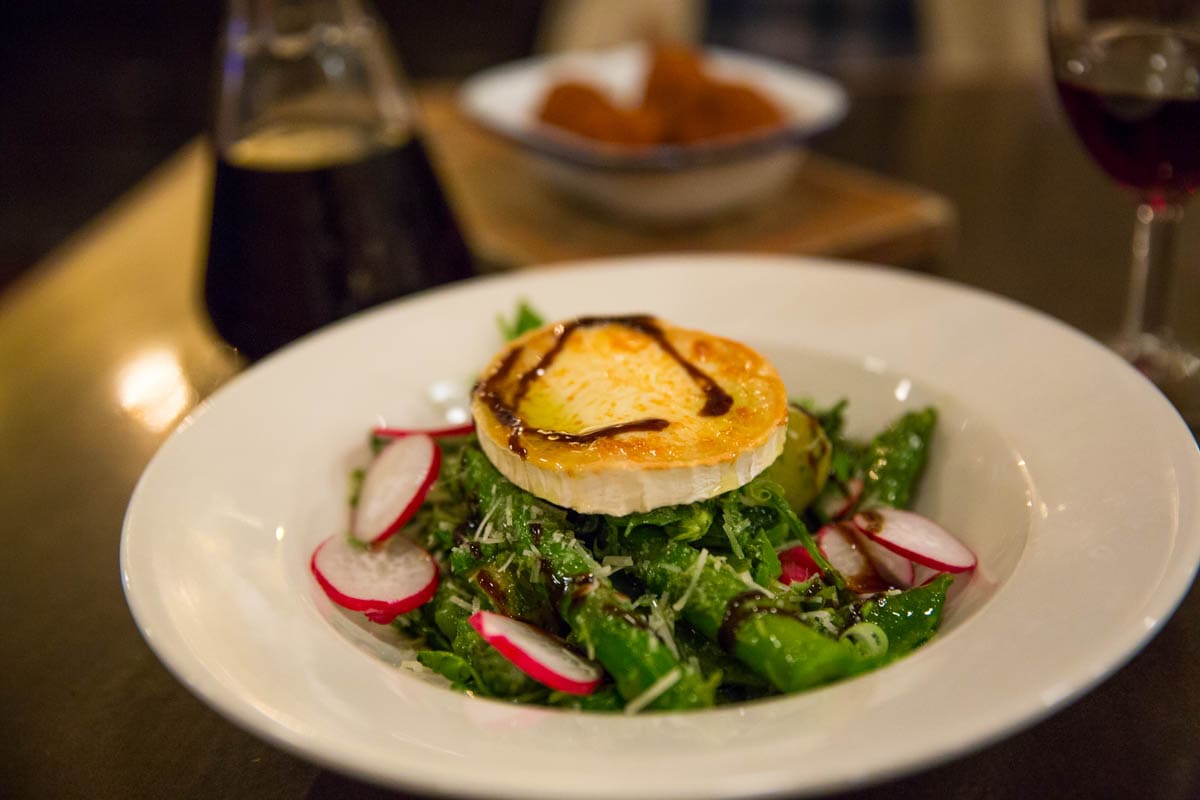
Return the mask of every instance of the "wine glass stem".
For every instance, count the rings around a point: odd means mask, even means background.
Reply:
[[[1172,276],[1175,233],[1182,215],[1182,208],[1179,204],[1142,202],[1138,207],[1133,237],[1131,280],[1122,334],[1127,341],[1134,341],[1144,333],[1162,333],[1168,328],[1169,290]]]

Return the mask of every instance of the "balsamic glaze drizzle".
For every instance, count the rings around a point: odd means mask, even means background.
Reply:
[[[564,602],[571,611],[575,611],[590,592],[597,588],[596,576],[589,572],[570,575],[562,575],[555,573],[551,566],[543,558],[542,565],[542,571],[548,581],[551,598],[555,605],[561,608]]]
[[[507,604],[507,596],[504,590],[497,583],[491,572],[486,569],[479,569],[474,577],[477,584],[491,600],[497,612],[504,614],[510,614]]]
[[[477,387],[478,394],[499,422],[510,430],[508,448],[524,459],[528,453],[521,442],[522,435],[533,435],[552,441],[560,441],[572,444],[585,444],[600,438],[634,431],[661,431],[670,425],[669,421],[659,418],[649,418],[613,424],[581,433],[574,433],[528,427],[517,411],[533,382],[542,377],[563,349],[569,337],[578,329],[613,324],[625,326],[650,338],[669,356],[679,364],[705,393],[705,403],[698,413],[702,416],[722,416],[731,409],[734,400],[710,376],[683,357],[668,340],[654,318],[647,315],[581,317],[555,326],[555,343],[539,358],[535,365],[521,374],[511,400],[506,402],[501,395],[500,384],[511,372],[522,351],[520,347],[510,351],[493,374]]]
[[[733,653],[738,631],[742,625],[757,617],[765,615],[779,615],[791,617],[802,622],[801,618],[796,612],[773,605],[771,599],[758,590],[750,590],[739,594],[732,598],[726,606],[722,621],[718,629],[717,638],[719,644],[726,652]]]

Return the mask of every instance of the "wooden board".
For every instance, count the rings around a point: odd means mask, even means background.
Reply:
[[[956,219],[949,201],[932,192],[905,184],[811,153],[789,186],[764,202],[703,225],[665,229],[637,225],[576,203],[539,180],[516,147],[476,126],[459,111],[452,88],[435,86],[419,94],[430,149],[476,254],[490,267],[507,268],[576,259],[641,253],[719,251],[837,256],[907,266],[930,262],[950,239]]]

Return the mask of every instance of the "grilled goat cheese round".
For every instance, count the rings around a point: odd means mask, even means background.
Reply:
[[[745,345],[709,334],[678,328],[650,316],[588,317],[551,324],[514,340],[490,362],[472,395],[472,409],[481,446],[492,463],[513,483],[550,502],[582,512],[621,515],[710,498],[745,484],[778,458],[786,437],[788,416],[786,390],[776,370],[765,358]]]

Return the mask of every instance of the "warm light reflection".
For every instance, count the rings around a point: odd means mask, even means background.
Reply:
[[[449,381],[439,381],[434,383],[429,387],[428,394],[431,401],[442,413],[447,423],[454,424],[463,424],[471,419],[469,393],[469,388],[461,382]]]
[[[277,541],[282,542],[285,536],[285,528],[282,526],[277,526],[275,533],[275,537]]]
[[[911,381],[904,377],[897,385],[894,390],[894,395],[897,400],[904,403],[908,398],[911,391],[912,385]]]
[[[1065,683],[1060,683],[1046,689],[1041,692],[1039,698],[1045,708],[1051,708],[1056,707],[1066,700],[1072,693],[1073,690],[1071,686]]]
[[[874,374],[881,374],[887,370],[887,362],[883,359],[876,356],[867,355],[863,360],[863,368],[867,371]]]
[[[120,371],[117,380],[118,403],[129,415],[153,432],[161,432],[171,425],[194,401],[196,392],[185,376],[176,354],[170,350],[160,349],[141,353],[131,360]]]

